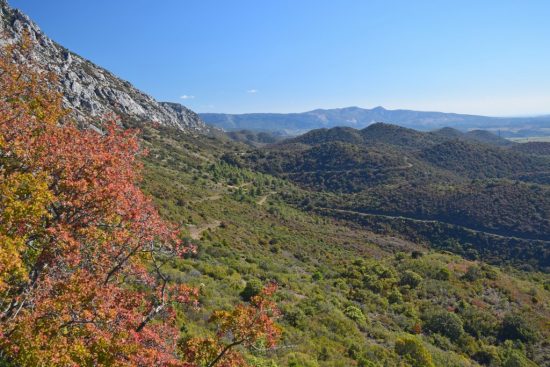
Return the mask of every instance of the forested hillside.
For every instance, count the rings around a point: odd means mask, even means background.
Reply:
[[[325,214],[351,217],[355,213],[358,221],[365,223],[365,215],[369,216],[369,223],[384,223],[393,217],[400,217],[408,225],[393,226],[393,230],[413,239],[417,236],[425,240],[438,243],[453,240],[478,250],[484,249],[484,259],[528,262],[544,268],[550,265],[547,249],[550,239],[550,193],[549,186],[550,160],[545,155],[526,153],[516,148],[516,144],[503,146],[497,136],[494,145],[467,138],[450,130],[426,133],[387,124],[374,124],[362,130],[343,128],[315,130],[293,139],[239,155],[229,154],[223,158],[230,163],[249,167],[287,179],[299,185],[303,191],[295,203],[306,209],[321,211]],[[487,241],[500,244],[492,246],[491,255],[487,252]],[[444,229],[429,231],[432,225],[443,225]]]
[[[230,151],[238,155],[250,148],[205,137],[198,139],[168,131],[144,129],[144,137],[151,152],[146,162],[145,190],[154,195],[164,216],[184,225],[200,247],[196,256],[173,264],[173,278],[203,285],[202,308],[198,314],[188,313],[192,327],[186,326],[184,337],[203,332],[203,317],[211,309],[228,307],[269,279],[279,283],[278,304],[282,311],[283,338],[278,348],[263,355],[256,350],[252,365],[262,366],[260,359],[272,360],[276,366],[416,366],[465,366],[518,364],[523,367],[532,365],[522,355],[528,355],[538,365],[545,366],[549,351],[543,337],[547,320],[548,274],[526,269],[491,265],[479,260],[469,261],[448,251],[458,251],[459,241],[441,243],[440,251],[428,241],[408,241],[396,237],[398,230],[381,235],[371,232],[378,228],[378,223],[356,223],[356,219],[327,213],[318,216],[307,204],[301,209],[292,204],[316,197],[287,180],[224,163]],[[539,344],[518,339],[506,341],[508,327],[540,335]],[[515,318],[510,313],[522,315]]]
[[[87,112],[70,110],[59,84],[59,74],[36,63],[32,36],[23,34],[21,41],[0,48],[0,367],[68,366],[251,367],[535,367],[550,367],[549,179],[550,159],[540,146],[518,149],[518,144],[504,145],[497,139],[469,139],[452,132],[424,133],[387,124],[374,124],[363,130],[344,128],[314,131],[284,143],[270,135],[242,132],[227,136],[194,120],[199,128],[182,128],[181,124],[150,122],[127,114],[74,121]],[[8,6],[0,0],[0,10]]]

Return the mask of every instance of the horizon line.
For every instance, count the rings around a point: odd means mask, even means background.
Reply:
[[[189,107],[197,113],[200,114],[211,114],[234,115],[266,114],[284,115],[289,114],[302,114],[317,111],[325,111],[340,110],[356,108],[356,109],[369,110],[382,109],[388,111],[410,111],[428,113],[436,113],[460,115],[500,119],[509,118],[539,118],[550,117],[550,112],[536,114],[514,115],[498,115],[465,113],[455,112],[447,112],[439,110],[428,110],[404,108],[386,108],[380,105],[371,108],[356,106],[339,107],[331,108],[316,108],[304,111],[295,112],[239,112],[235,113],[221,112],[214,112],[210,111],[206,112],[199,112],[199,111]]]

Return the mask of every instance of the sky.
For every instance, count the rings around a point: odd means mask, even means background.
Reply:
[[[351,106],[396,108],[504,116],[518,116],[550,114],[550,1],[522,0],[431,0],[135,0],[8,0],[11,5],[24,11],[55,41],[112,72],[159,100],[179,102],[198,112],[299,112],[320,108],[335,108]]]

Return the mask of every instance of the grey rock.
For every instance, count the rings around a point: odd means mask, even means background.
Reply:
[[[64,105],[74,111],[74,118],[81,123],[90,124],[109,114],[114,114],[142,123],[153,122],[195,133],[209,133],[212,129],[203,122],[197,114],[180,104],[159,102],[134,87],[128,82],[121,79],[104,69],[65,48],[48,38],[30,18],[19,10],[11,8],[5,0],[0,0],[0,45],[17,42],[26,30],[35,44],[33,55],[34,59],[40,67],[53,72],[59,77],[59,88],[64,97]]]

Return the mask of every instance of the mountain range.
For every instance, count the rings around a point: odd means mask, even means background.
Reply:
[[[0,44],[12,43],[22,38],[23,34],[27,33],[34,44],[33,55],[38,64],[46,70],[54,72],[58,76],[59,90],[63,94],[65,106],[72,110],[74,118],[80,122],[90,123],[112,113],[135,122],[154,122],[184,130],[197,133],[207,133],[212,131],[211,125],[227,131],[246,130],[272,132],[279,134],[296,135],[318,128],[329,128],[337,126],[347,126],[361,129],[375,122],[386,122],[421,130],[431,130],[449,126],[460,130],[487,129],[500,132],[505,137],[539,136],[550,135],[550,116],[515,118],[503,118],[436,112],[424,112],[408,110],[389,110],[382,107],[367,109],[356,107],[333,109],[319,109],[307,112],[286,114],[268,113],[235,114],[207,113],[197,114],[179,103],[160,102],[105,69],[74,53],[52,40],[24,13],[9,6],[6,0],[0,0]]]
[[[313,129],[346,126],[360,129],[376,122],[384,122],[425,131],[446,127],[452,127],[459,130],[488,129],[494,131],[499,131],[505,136],[550,135],[550,116],[508,118],[437,112],[425,112],[409,110],[389,110],[382,107],[367,109],[356,107],[333,109],[317,109],[309,112],[284,114],[278,113],[224,114],[212,113],[200,113],[201,118],[207,123],[226,130],[252,130],[285,132],[289,135],[297,135]]]

